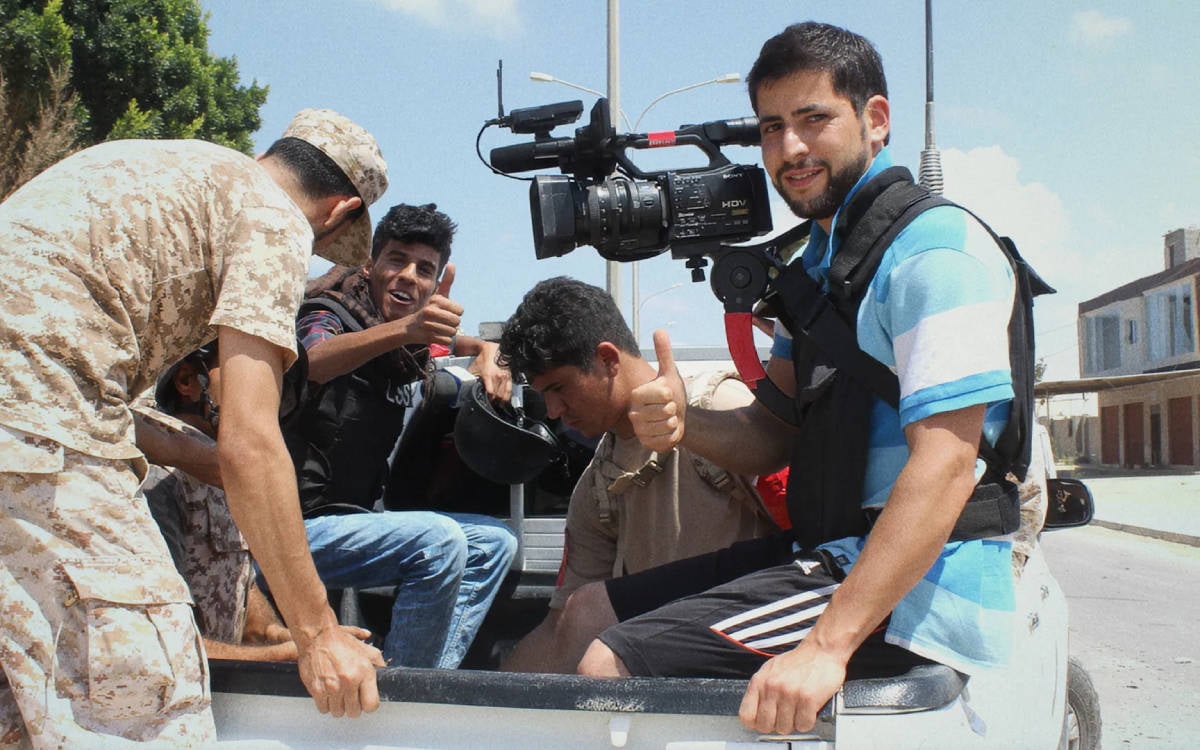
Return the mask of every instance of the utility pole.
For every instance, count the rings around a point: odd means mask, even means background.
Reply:
[[[607,0],[607,91],[613,128],[620,129],[620,117],[619,80],[620,76],[619,53],[619,0]],[[608,260],[606,264],[606,289],[613,298],[619,310],[621,304],[620,295],[620,262]]]

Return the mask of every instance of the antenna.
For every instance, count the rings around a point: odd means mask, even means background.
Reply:
[[[928,188],[932,193],[940,195],[943,191],[943,178],[940,160],[940,154],[935,144],[934,129],[933,59],[932,18],[931,0],[925,0],[925,24],[926,58],[925,148],[920,154],[919,182]]]
[[[503,62],[501,58],[498,62],[498,65],[496,73],[497,81],[498,118],[500,120],[504,120],[505,115],[502,97],[502,78]]]

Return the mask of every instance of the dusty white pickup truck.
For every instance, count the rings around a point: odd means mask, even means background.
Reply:
[[[639,748],[665,750],[932,748],[1096,748],[1099,740],[1099,709],[1086,672],[1068,659],[1066,602],[1039,550],[1029,560],[1018,584],[1012,665],[993,675],[969,678],[943,665],[920,666],[903,675],[849,681],[824,710],[814,731],[800,736],[760,736],[741,725],[736,716],[746,682],[733,680],[638,678],[612,681],[560,675],[502,673],[495,670],[499,652],[542,620],[561,556],[565,503],[570,484],[559,481],[556,493],[536,484],[492,488],[490,513],[507,515],[522,544],[507,589],[501,593],[461,670],[386,668],[378,673],[382,708],[357,720],[335,719],[317,713],[292,665],[215,661],[211,663],[214,710],[221,740],[242,740],[238,747],[341,748],[436,748],[474,750],[489,748]],[[1091,518],[1091,496],[1081,484],[1062,479],[1050,498],[1047,528],[1081,525]],[[344,617],[385,633],[389,592],[333,592]],[[712,352],[678,352],[682,369],[712,366]]]

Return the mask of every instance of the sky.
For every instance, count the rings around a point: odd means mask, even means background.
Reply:
[[[1154,0],[1144,2],[1017,0],[996,3],[933,0],[935,134],[943,165],[946,196],[970,207],[999,232],[1013,237],[1024,256],[1059,292],[1036,303],[1037,357],[1045,361],[1048,380],[1077,377],[1076,315],[1079,302],[1163,268],[1162,236],[1175,228],[1200,225],[1200,98],[1195,95],[1200,73],[1200,3]],[[533,71],[603,92],[607,87],[607,0],[200,0],[209,15],[211,52],[236,58],[242,80],[270,87],[254,146],[264,151],[302,107],[329,107],[357,120],[377,137],[389,165],[390,187],[371,213],[377,221],[391,204],[434,202],[459,224],[452,256],[457,272],[451,296],[464,305],[463,329],[476,334],[481,322],[505,320],[536,281],[561,274],[606,287],[606,262],[585,245],[561,258],[535,260],[526,183],[493,174],[476,156],[477,136],[484,152],[531,139],[482,125],[498,113],[496,69],[502,60],[504,110],[580,98],[585,117],[552,133],[567,137],[584,122],[596,97],[558,83],[529,80]],[[882,54],[889,85],[893,160],[916,173],[925,135],[924,0],[714,1],[625,0],[618,5],[619,106],[640,131],[670,130],[685,124],[752,115],[744,83],[705,85],[652,102],[664,93],[733,72],[745,77],[764,41],[795,21],[816,20],[844,26],[870,39]],[[627,319],[637,305],[642,346],[649,346],[651,330],[665,327],[676,346],[723,344],[722,309],[706,283],[692,283],[687,269],[667,253],[639,264],[639,297],[634,301],[630,265],[619,266],[618,300]],[[680,147],[633,155],[646,170],[687,169],[704,163],[697,149]],[[734,163],[761,164],[758,148],[728,147],[723,152]],[[797,221],[772,191],[772,210],[777,230]]]

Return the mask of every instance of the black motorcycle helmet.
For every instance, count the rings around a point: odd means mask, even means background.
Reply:
[[[210,412],[215,430],[217,409],[212,403],[208,390],[210,367],[216,364],[217,350],[217,341],[212,341],[186,355],[159,375],[157,380],[154,395],[157,408],[169,414],[192,413],[204,416]],[[195,370],[202,394],[200,402],[194,404],[184,402],[174,384],[175,375],[184,363],[190,364]]]
[[[154,395],[157,407],[162,411],[175,416],[184,413],[197,414],[207,419],[215,432],[219,423],[219,409],[209,392],[210,370],[218,365],[218,342],[214,340],[193,351],[164,371],[157,380]],[[309,396],[307,382],[308,365],[306,351],[298,340],[297,345],[298,360],[283,374],[279,414],[280,424],[286,427],[299,415]],[[197,404],[189,404],[184,402],[174,384],[174,376],[185,361],[195,368],[202,391],[201,401]]]
[[[464,388],[459,400],[459,408],[454,427],[454,441],[459,456],[470,469],[489,480],[504,484],[522,484],[533,480],[558,457],[560,450],[558,442],[551,430],[529,415],[545,413],[540,395],[520,384],[514,383],[514,392],[523,391],[522,398],[529,401],[528,409],[508,403],[493,404],[481,380],[476,380]]]

